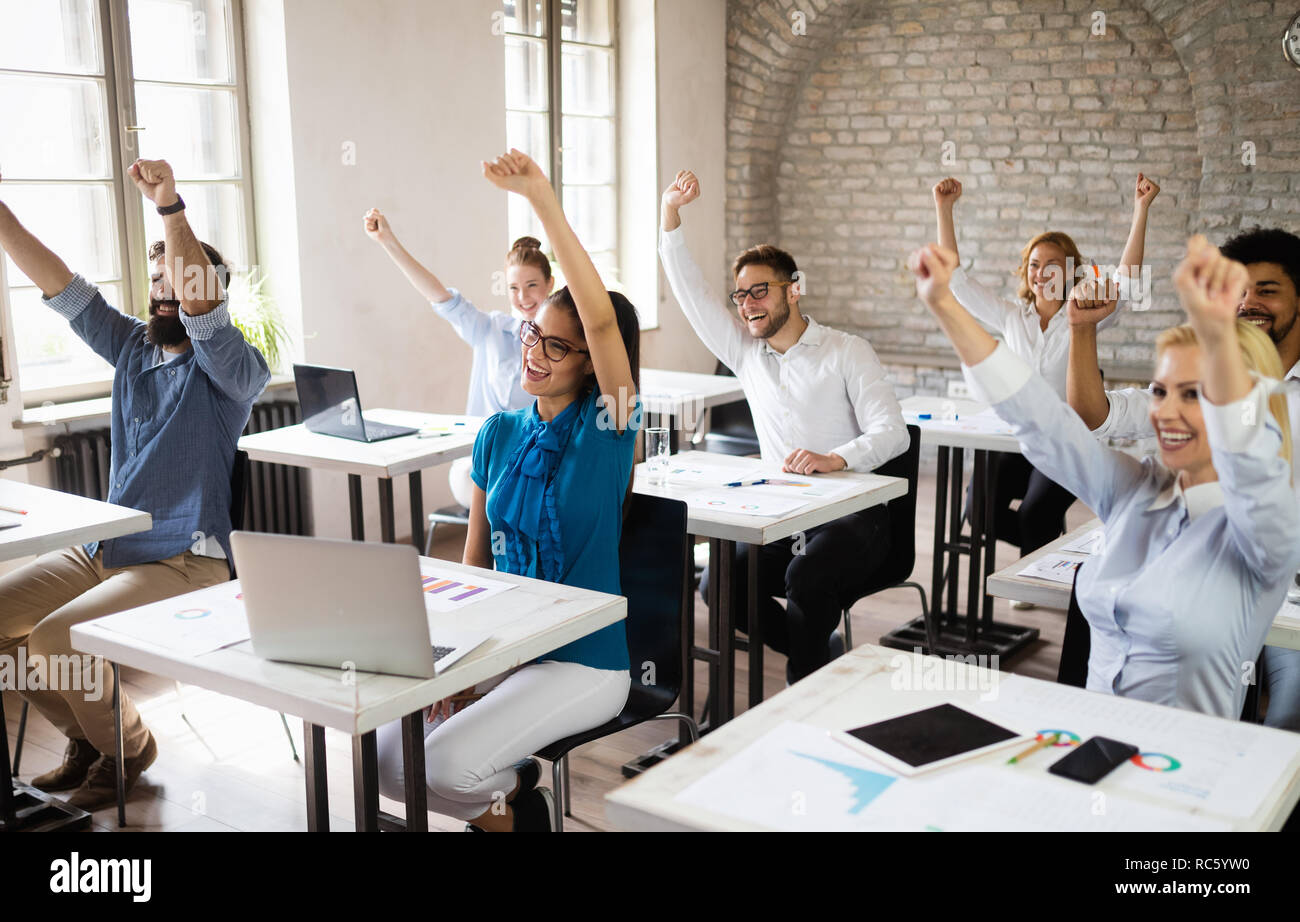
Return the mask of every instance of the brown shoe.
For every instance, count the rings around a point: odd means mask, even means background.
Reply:
[[[84,782],[67,800],[68,804],[87,811],[92,811],[115,803],[117,798],[117,763],[115,758],[104,754],[94,763]],[[139,777],[157,758],[157,746],[152,734],[147,731],[146,745],[139,755],[125,760],[125,792],[128,796]]]
[[[31,785],[45,792],[53,792],[77,789],[85,780],[91,767],[102,754],[85,739],[69,739],[65,751],[63,763],[58,767],[32,779]]]

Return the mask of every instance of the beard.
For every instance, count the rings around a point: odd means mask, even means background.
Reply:
[[[177,301],[151,299],[146,332],[148,341],[153,345],[164,348],[178,346],[188,341],[188,335],[179,317],[180,305]],[[175,308],[176,314],[162,315],[157,312],[160,306]]]
[[[1278,322],[1278,318],[1266,312],[1256,310],[1239,312],[1237,318],[1243,320],[1248,320],[1252,317],[1268,318],[1269,324],[1267,334],[1272,342],[1276,345],[1282,342],[1292,330],[1295,325],[1300,313],[1293,313],[1289,321],[1283,325]]]
[[[778,309],[769,310],[767,329],[760,338],[765,339],[773,337],[782,329],[789,319],[790,313],[788,300],[785,286],[779,289],[781,296],[781,303]]]

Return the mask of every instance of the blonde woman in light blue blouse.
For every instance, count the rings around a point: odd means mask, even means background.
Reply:
[[[1091,630],[1088,689],[1236,719],[1240,713],[1254,664],[1300,559],[1300,505],[1291,486],[1289,423],[1277,352],[1264,334],[1236,317],[1236,304],[1248,278],[1246,270],[1197,235],[1172,278],[1190,323],[1164,332],[1159,339],[1150,413],[1159,442],[1159,459],[1138,460],[1100,445],[1089,429],[1040,376],[985,331],[954,299],[947,283],[957,262],[955,253],[932,243],[911,255],[918,291],[955,347],[972,390],[1012,426],[1030,462],[1085,502],[1105,523],[1105,550],[1079,568],[1076,598]],[[1107,310],[1114,297],[1097,283],[1085,283],[1070,297],[1069,311]]]

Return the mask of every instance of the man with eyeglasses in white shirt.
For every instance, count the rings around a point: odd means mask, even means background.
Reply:
[[[774,246],[755,246],[741,253],[733,267],[736,290],[730,293],[734,311],[713,292],[685,246],[679,211],[701,194],[696,175],[681,170],[662,197],[660,255],[670,287],[701,341],[738,376],[752,411],[763,460],[781,463],[785,471],[806,475],[843,470],[868,472],[906,451],[910,440],[895,393],[871,345],[863,338],[818,324],[800,311],[800,277],[793,257]],[[848,515],[795,537],[760,548],[758,611],[767,644],[788,657],[787,676],[792,683],[825,665],[832,658],[831,639],[845,606],[853,602],[889,551],[889,515],[883,506]],[[733,570],[732,598],[737,612],[747,611],[746,559]],[[786,598],[784,610],[775,598]]]

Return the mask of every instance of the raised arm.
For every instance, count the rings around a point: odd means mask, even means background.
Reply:
[[[484,176],[500,188],[524,195],[532,206],[554,248],[557,260],[562,267],[580,318],[601,394],[614,416],[617,431],[624,432],[636,408],[638,397],[629,359],[609,294],[594,265],[569,223],[549,181],[535,162],[522,152],[513,149],[490,163],[482,162]]]
[[[1241,400],[1252,390],[1254,383],[1240,351],[1236,329],[1237,314],[1236,306],[1249,283],[1249,276],[1244,266],[1224,256],[1200,234],[1189,240],[1186,256],[1176,269],[1173,278],[1179,297],[1203,351],[1201,393],[1211,404],[1220,405]]]
[[[1106,420],[1109,408],[1097,357],[1097,325],[1116,310],[1117,302],[1108,300],[1096,301],[1076,296],[1084,294],[1084,286],[1077,286],[1072,292],[1066,307],[1070,330],[1067,377],[1067,401],[1091,431],[1098,429]]]
[[[958,256],[958,247],[955,234],[954,215],[955,204],[962,194],[961,182],[949,176],[936,184],[932,190],[936,209],[938,240],[940,246],[952,252],[954,256]]]
[[[189,225],[183,208],[163,216],[165,256],[163,269],[170,287],[184,312],[191,316],[203,315],[215,309],[227,300],[225,286]],[[137,160],[130,166],[128,173],[144,196],[159,208],[166,209],[181,202],[176,192],[173,170],[166,161]]]
[[[72,279],[74,275],[63,261],[46,247],[19,222],[4,202],[0,199],[0,248],[6,252],[18,267],[42,292],[46,298],[51,298],[63,291]]]
[[[1155,197],[1159,194],[1160,188],[1155,182],[1139,173],[1136,182],[1130,230],[1118,269],[1118,274],[1132,279],[1135,272],[1139,272],[1143,261],[1145,240],[1149,208]]]
[[[368,237],[378,243],[411,284],[427,302],[442,302],[452,298],[452,294],[433,273],[412,256],[402,245],[392,230],[387,218],[376,208],[371,208],[363,218],[363,227]]]

